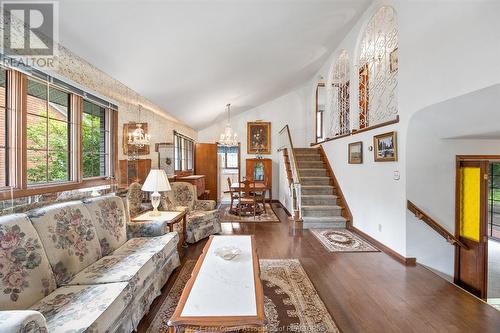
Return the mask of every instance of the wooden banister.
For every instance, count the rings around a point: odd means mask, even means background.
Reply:
[[[447,230],[434,220],[428,215],[409,200],[407,202],[407,209],[411,211],[411,212],[415,214],[416,218],[424,222],[428,225],[443,237],[447,240],[446,241],[453,245],[459,246],[467,250],[470,248],[467,245],[463,243]]]

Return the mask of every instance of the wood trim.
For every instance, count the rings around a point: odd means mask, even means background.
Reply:
[[[462,247],[466,249],[470,248],[465,244],[463,243],[457,238],[428,215],[409,200],[407,202],[407,209],[415,214],[416,218],[424,222],[428,225],[449,242],[450,244]]]
[[[378,124],[371,126],[366,127],[361,129],[353,129],[351,134],[353,135],[368,131],[376,129],[381,127],[388,126],[394,124],[399,123],[399,115],[397,115],[395,119]]]
[[[288,217],[292,217],[292,215],[288,210],[279,200],[275,199],[270,202],[271,203],[272,203],[280,205],[280,206],[284,211],[286,213]]]
[[[487,163],[491,161],[500,161],[500,155],[456,155],[455,180],[455,237],[460,240],[461,208],[461,189],[462,181],[461,166],[475,166],[479,165],[481,175],[483,175],[480,191],[481,201],[479,247],[483,246],[482,255],[483,266],[482,289],[477,291],[474,295],[483,299],[487,298],[488,258],[487,243],[487,232],[488,208],[487,210],[488,201],[487,197],[488,193],[487,185],[489,173]],[[472,293],[471,286],[464,286],[460,279],[460,258],[462,249],[459,246],[455,247],[454,270],[454,283],[458,285]],[[463,238],[463,242],[471,242],[467,239]]]
[[[353,224],[353,216],[346,199],[344,195],[337,179],[330,164],[327,156],[323,148],[323,146],[319,146],[319,152],[322,157],[323,161],[326,165],[327,170],[332,180],[336,190],[337,196],[340,201],[340,205],[342,206],[342,215],[347,221],[347,227],[352,226]]]
[[[265,321],[264,308],[264,300],[263,289],[260,277],[260,269],[255,240],[254,235],[250,235],[253,256],[252,256],[254,272],[254,279],[256,296],[257,312],[257,316],[232,316],[222,317],[210,316],[182,317],[181,314],[187,300],[198,275],[212,241],[215,236],[211,235],[204,248],[202,253],[197,261],[189,279],[182,293],[177,306],[173,314],[168,323],[169,326],[183,326],[201,328],[205,327],[213,329],[214,327],[225,328],[258,327],[262,327]],[[218,237],[228,237],[223,235]]]
[[[365,132],[369,131],[394,124],[399,123],[400,119],[398,114],[395,119],[375,125],[363,128],[364,129],[354,129],[349,133],[348,133],[331,138],[328,138],[322,141],[315,143],[311,143],[310,146],[313,147],[328,142],[347,137],[356,135]]]
[[[5,200],[24,197],[28,196],[53,193],[66,191],[71,190],[82,189],[96,186],[109,185],[111,181],[107,178],[99,178],[95,179],[87,179],[81,182],[71,182],[59,184],[50,184],[42,186],[33,187],[29,187],[24,189],[14,189],[11,191],[10,189],[0,192],[0,200]]]
[[[351,133],[347,133],[345,134],[341,134],[343,135],[336,136],[332,138],[328,138],[322,141],[320,141],[316,143],[311,143],[310,146],[312,147],[323,144],[324,143],[332,141],[343,138],[347,137],[351,135]]]
[[[385,245],[380,242],[357,228],[353,226],[346,227],[351,231],[357,233],[364,238],[374,245],[379,249],[397,261],[404,265],[409,266],[416,266],[416,258],[410,257],[405,257],[401,255],[392,249]]]
[[[16,188],[24,188],[26,185],[26,174],[22,171],[27,169],[26,150],[26,130],[24,124],[26,123],[27,115],[26,107],[27,105],[27,97],[26,93],[27,85],[27,77],[20,72],[12,70],[8,70],[7,75],[7,117],[8,121],[7,125],[9,129],[8,134],[8,158],[9,164],[5,167],[8,172],[8,186]]]

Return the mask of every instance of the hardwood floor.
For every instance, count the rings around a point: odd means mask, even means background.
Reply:
[[[405,266],[383,253],[328,253],[309,231],[293,229],[293,222],[288,222],[286,214],[280,206],[272,204],[282,223],[249,224],[223,223],[223,234],[254,234],[260,258],[298,258],[328,309],[342,332],[500,332],[500,312],[419,265],[413,267]],[[164,288],[162,294],[153,304],[149,314],[140,322],[138,333],[145,333],[180,269],[177,269]],[[197,259],[206,241],[202,241],[188,248],[182,259]]]

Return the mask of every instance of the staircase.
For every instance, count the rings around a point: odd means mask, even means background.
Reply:
[[[318,148],[295,148],[294,152],[300,177],[301,185],[301,205],[303,224],[303,228],[345,228],[347,219],[342,216],[343,207],[339,206],[340,201],[329,170],[323,156]]]

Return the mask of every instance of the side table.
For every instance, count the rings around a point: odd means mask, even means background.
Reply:
[[[133,218],[132,222],[136,223],[147,222],[151,222],[160,226],[161,231],[157,232],[160,234],[153,236],[159,236],[167,232],[165,227],[168,226],[168,232],[173,232],[175,224],[180,224],[181,230],[179,234],[179,241],[178,248],[187,247],[186,238],[186,233],[187,213],[184,209],[184,211],[159,211],[160,215],[156,216],[150,216],[151,211],[145,212]],[[152,235],[148,235],[151,237]]]

